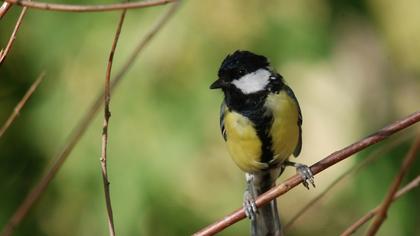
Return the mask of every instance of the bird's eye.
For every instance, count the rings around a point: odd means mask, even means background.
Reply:
[[[245,70],[241,68],[240,70],[239,68],[238,74],[241,76],[245,75],[246,71]]]

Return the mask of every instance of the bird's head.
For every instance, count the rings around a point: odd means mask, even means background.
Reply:
[[[218,72],[218,79],[210,87],[210,89],[221,89],[226,93],[232,92],[239,93],[246,96],[247,95],[255,94],[263,92],[271,91],[274,85],[282,84],[282,79],[280,75],[271,71],[270,65],[266,57],[247,51],[242,51],[238,50],[232,54],[227,56],[223,61]]]

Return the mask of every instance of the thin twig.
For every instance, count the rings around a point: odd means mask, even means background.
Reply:
[[[62,4],[39,2],[27,0],[4,0],[7,2],[18,5],[26,7],[44,10],[55,11],[83,12],[91,12],[110,11],[127,9],[142,8],[155,6],[162,5],[177,1],[175,0],[159,0],[139,1],[133,2],[119,3],[100,5],[78,5]]]
[[[18,30],[19,29],[27,10],[27,7],[23,7],[17,21],[13,31],[10,37],[5,49],[0,50],[0,66],[2,65],[12,46],[14,41],[15,41],[17,32]],[[7,8],[4,10],[7,11]],[[3,6],[5,4],[4,2]]]
[[[414,124],[420,121],[420,111],[418,111],[400,120],[396,121],[371,135],[338,151],[331,154],[325,158],[311,166],[311,172],[315,175],[333,165],[364,149],[369,146],[381,141],[393,134]],[[277,197],[282,195],[302,182],[300,175],[296,174],[257,198],[256,203],[257,207],[260,207],[268,203]],[[193,235],[212,235],[221,231],[227,227],[245,218],[245,214],[243,208],[241,208],[226,216],[212,224],[197,232]]]
[[[392,202],[394,196],[398,189],[400,185],[402,180],[414,161],[417,156],[417,152],[420,146],[420,134],[414,142],[404,160],[399,171],[392,184],[380,208],[374,221],[368,230],[366,235],[371,236],[375,235],[381,226],[385,219],[387,215],[388,209]]]
[[[54,159],[55,161],[52,166],[48,171],[25,198],[23,202],[11,217],[0,235],[3,236],[8,236],[12,234],[15,228],[24,218],[35,203],[40,197],[63,164],[73,149],[87,129],[102,105],[104,99],[104,93],[102,92],[96,99],[90,108],[71,133],[64,146]],[[178,7],[178,2],[175,2],[162,16],[145,36],[141,40],[123,66],[111,82],[111,92],[115,89],[123,77],[131,67],[142,50],[173,15]]]
[[[109,236],[115,236],[115,228],[114,224],[110,193],[110,184],[107,171],[107,154],[108,134],[108,130],[109,120],[111,115],[109,105],[111,96],[110,93],[110,80],[113,61],[114,55],[125,17],[127,9],[124,9],[121,14],[113,42],[108,61],[108,64],[106,72],[104,94],[104,117],[102,137],[102,145],[100,163],[101,161],[101,170],[103,179],[104,191],[108,218]]]
[[[12,5],[13,4],[11,4],[7,2],[3,2],[2,6],[0,8],[0,21],[4,15],[5,15]]]
[[[384,153],[390,150],[402,142],[406,140],[412,136],[412,135],[408,136],[403,136],[399,138],[394,140],[393,142],[386,146],[380,147],[382,148],[377,149],[364,158],[361,162],[353,166],[343,173],[328,186],[317,196],[314,198],[303,207],[301,209],[285,226],[283,231],[287,232],[293,225],[302,215],[319,201],[323,197],[335,186],[347,177],[356,172],[367,166],[368,164],[377,159]]]
[[[377,207],[373,209],[368,212],[362,217],[344,231],[340,236],[348,236],[353,234],[354,233],[363,225],[376,215],[380,209],[380,205],[377,206]],[[392,201],[395,201],[406,193],[419,186],[420,184],[420,175],[413,180],[408,184],[397,192],[392,199]]]
[[[44,73],[43,71],[33,83],[20,101],[16,106],[11,114],[4,124],[0,129],[0,139],[6,131],[15,120],[19,114],[20,111],[37,88],[43,79],[45,75],[45,71]]]

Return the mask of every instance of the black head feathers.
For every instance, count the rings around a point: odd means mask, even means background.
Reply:
[[[267,58],[263,56],[255,54],[251,52],[247,51],[243,51],[237,50],[232,54],[227,56],[223,61],[218,72],[219,77],[226,81],[231,81],[240,77],[246,74],[251,73],[259,69],[268,67],[269,65]]]

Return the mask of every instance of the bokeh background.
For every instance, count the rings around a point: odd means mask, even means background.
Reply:
[[[211,1],[184,1],[176,15],[145,50],[112,96],[108,166],[117,235],[188,235],[241,206],[244,183],[243,174],[230,159],[219,131],[218,123],[221,92],[208,90],[209,84],[215,80],[218,67],[225,56],[237,49],[247,49],[267,56],[294,90],[301,104],[304,121],[303,151],[298,161],[310,164],[390,123],[419,109],[420,93],[420,2],[415,0],[330,1],[326,0],[268,1],[215,0]],[[94,13],[70,13],[29,10],[10,54],[0,69],[0,125],[4,122],[30,85],[43,70],[47,76],[10,129],[0,140],[0,229],[4,225],[25,196],[51,164],[54,156],[65,143],[66,138],[103,87],[108,55],[120,12]],[[383,149],[380,159],[338,185],[291,228],[288,235],[336,235],[381,201],[414,137],[419,130],[417,125],[316,176],[317,188],[308,191],[300,186],[278,199],[282,219],[285,224],[304,204],[317,195],[341,173],[377,149]],[[106,214],[99,160],[101,141],[102,113],[101,111],[38,203],[17,230],[15,235],[107,235]],[[392,206],[380,235],[420,235],[418,202],[420,191],[415,189]],[[129,11],[115,57],[114,72],[118,70],[137,42],[167,6]],[[13,7],[0,22],[0,45],[5,45],[20,11],[20,7]],[[249,222],[242,221],[224,231],[219,235],[248,235]],[[404,183],[420,173],[420,160],[416,160]],[[288,170],[280,179],[293,175],[295,170]],[[90,0],[89,3],[105,3],[98,0]],[[71,3],[88,3],[80,0]]]

